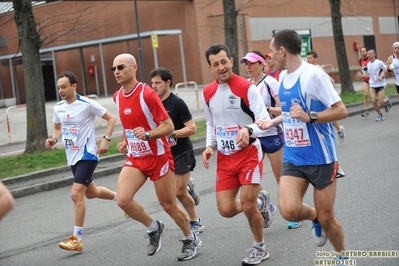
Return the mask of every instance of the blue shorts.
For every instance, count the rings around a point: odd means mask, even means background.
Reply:
[[[260,139],[261,147],[264,153],[271,154],[276,152],[282,148],[284,144],[283,136],[282,133],[279,133],[278,135],[262,137],[258,137],[259,141]]]
[[[71,166],[71,169],[74,176],[74,178],[73,182],[76,183],[82,184],[86,186],[90,186],[89,185],[93,180],[93,174],[95,170],[98,163],[98,161],[90,160],[80,160],[82,161],[78,161],[75,165]]]

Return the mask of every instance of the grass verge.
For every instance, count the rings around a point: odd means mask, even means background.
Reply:
[[[0,158],[1,171],[0,172],[0,179],[16,176],[32,172],[56,167],[66,165],[66,158],[64,149],[53,149],[42,153],[28,154],[24,154],[2,158]],[[363,92],[357,92],[355,93],[343,93],[341,96],[342,100],[346,105],[363,101]],[[197,133],[191,137],[192,139],[205,136],[206,134],[206,126],[205,121],[196,121],[197,129]],[[115,145],[121,141],[122,141],[122,137],[117,137],[112,139],[109,146],[109,152],[103,156],[119,153]],[[386,87],[386,94],[387,96],[396,94],[396,90],[395,86],[391,84]]]

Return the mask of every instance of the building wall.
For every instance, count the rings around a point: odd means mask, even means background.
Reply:
[[[239,16],[238,26],[239,44],[238,61],[248,50],[255,49],[268,53],[273,30],[286,28],[311,30],[313,49],[319,53],[319,63],[337,67],[330,15],[330,7],[327,0],[294,0],[282,2],[267,0],[257,0],[251,1],[235,0]],[[212,0],[194,0],[190,1],[137,1],[139,16],[140,32],[168,29],[181,29],[183,41],[187,80],[203,84],[211,82],[213,77],[207,66],[205,51],[211,44],[224,41],[224,22],[222,1]],[[69,1],[46,4],[33,8],[38,26],[43,29],[42,36],[46,39],[44,48],[128,34],[137,33],[133,1]],[[363,36],[375,35],[377,56],[384,61],[392,52],[392,43],[398,40],[397,25],[392,1],[352,0],[343,0],[341,10],[343,16],[342,20],[349,66],[357,67],[359,54],[353,48],[353,41],[363,45]],[[114,79],[113,74],[109,69],[115,56],[124,52],[132,53],[139,62],[137,41],[103,45],[106,85],[100,66],[100,52],[98,47],[89,47],[55,53],[57,74],[68,69],[76,73],[80,82],[78,92],[84,94],[104,94],[106,87],[109,94],[117,90],[118,86]],[[178,36],[159,36],[159,47],[157,51],[159,66],[169,67],[174,74],[174,84],[183,80]],[[0,55],[14,54],[18,52],[18,37],[13,14],[1,14],[0,19],[0,36],[7,36],[7,45],[0,48]],[[150,38],[142,38],[141,43],[144,66],[139,66],[139,71],[143,71],[146,83],[150,82],[149,73],[155,66],[152,46]],[[1,82],[4,98],[12,97],[11,71],[7,62],[3,62],[0,68]],[[20,63],[12,69],[17,73],[15,83],[22,103],[24,99],[23,67]],[[98,72],[98,78],[88,75],[88,65],[96,65]],[[46,43],[60,32],[64,35],[50,43]],[[240,65],[240,74],[245,76],[245,68]],[[396,4],[396,17],[399,13],[399,4]],[[79,63],[83,57],[84,67]],[[76,29],[67,31],[76,25]],[[50,53],[42,57],[51,57]]]

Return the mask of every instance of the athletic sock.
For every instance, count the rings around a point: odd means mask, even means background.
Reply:
[[[187,239],[192,241],[195,240],[195,237],[193,233],[189,233],[191,234],[187,236],[185,236],[183,238],[185,241]]]
[[[74,226],[74,231],[73,235],[75,235],[78,239],[78,241],[81,241],[82,240],[83,228],[84,227]]]
[[[253,246],[258,248],[262,250],[265,250],[266,246],[264,244],[264,240],[261,242],[256,242],[255,240]]]
[[[155,220],[153,220],[151,224],[147,229],[147,232],[151,232],[156,231],[159,229],[159,225],[157,221]]]

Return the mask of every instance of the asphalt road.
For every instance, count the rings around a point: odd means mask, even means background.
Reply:
[[[180,230],[163,211],[157,202],[151,182],[147,182],[136,198],[153,217],[167,223],[168,231],[162,241],[163,247],[160,253],[153,257],[147,257],[146,250],[145,228],[136,222],[124,218],[123,213],[113,201],[87,200],[87,211],[84,235],[84,252],[80,254],[59,249],[57,243],[66,239],[73,231],[73,206],[69,195],[70,187],[65,187],[16,199],[17,207],[0,222],[0,266],[13,265],[139,265],[167,266],[184,265],[241,265],[241,261],[248,253],[253,241],[244,214],[229,219],[221,217],[217,212],[214,191],[215,157],[208,171],[201,165],[201,158],[197,156],[198,164],[193,176],[197,181],[197,187],[202,196],[197,211],[205,226],[205,230],[200,236],[204,244],[195,259],[187,262],[177,262],[177,256],[182,246],[178,239],[182,237]],[[376,124],[374,113],[367,118],[362,118],[358,115],[347,118],[340,123],[345,126],[347,135],[345,142],[337,144],[340,164],[347,176],[338,181],[335,211],[337,217],[343,225],[347,251],[395,251],[396,257],[390,258],[352,257],[351,265],[398,266],[399,230],[397,223],[399,216],[397,205],[399,201],[399,171],[397,166],[399,141],[397,136],[399,121],[399,106],[394,106],[388,114],[384,115],[385,121]],[[285,266],[290,265],[306,266],[315,264],[315,259],[324,259],[318,251],[331,252],[333,246],[328,242],[323,248],[318,248],[313,244],[310,229],[310,222],[305,221],[300,228],[293,230],[286,229],[286,223],[277,211],[271,228],[265,230],[265,241],[271,257],[261,265]],[[271,173],[269,165],[266,161],[263,185],[271,194],[273,203],[277,201],[277,185]],[[96,184],[115,189],[117,174],[96,179]],[[305,196],[305,202],[312,203],[312,187]]]

